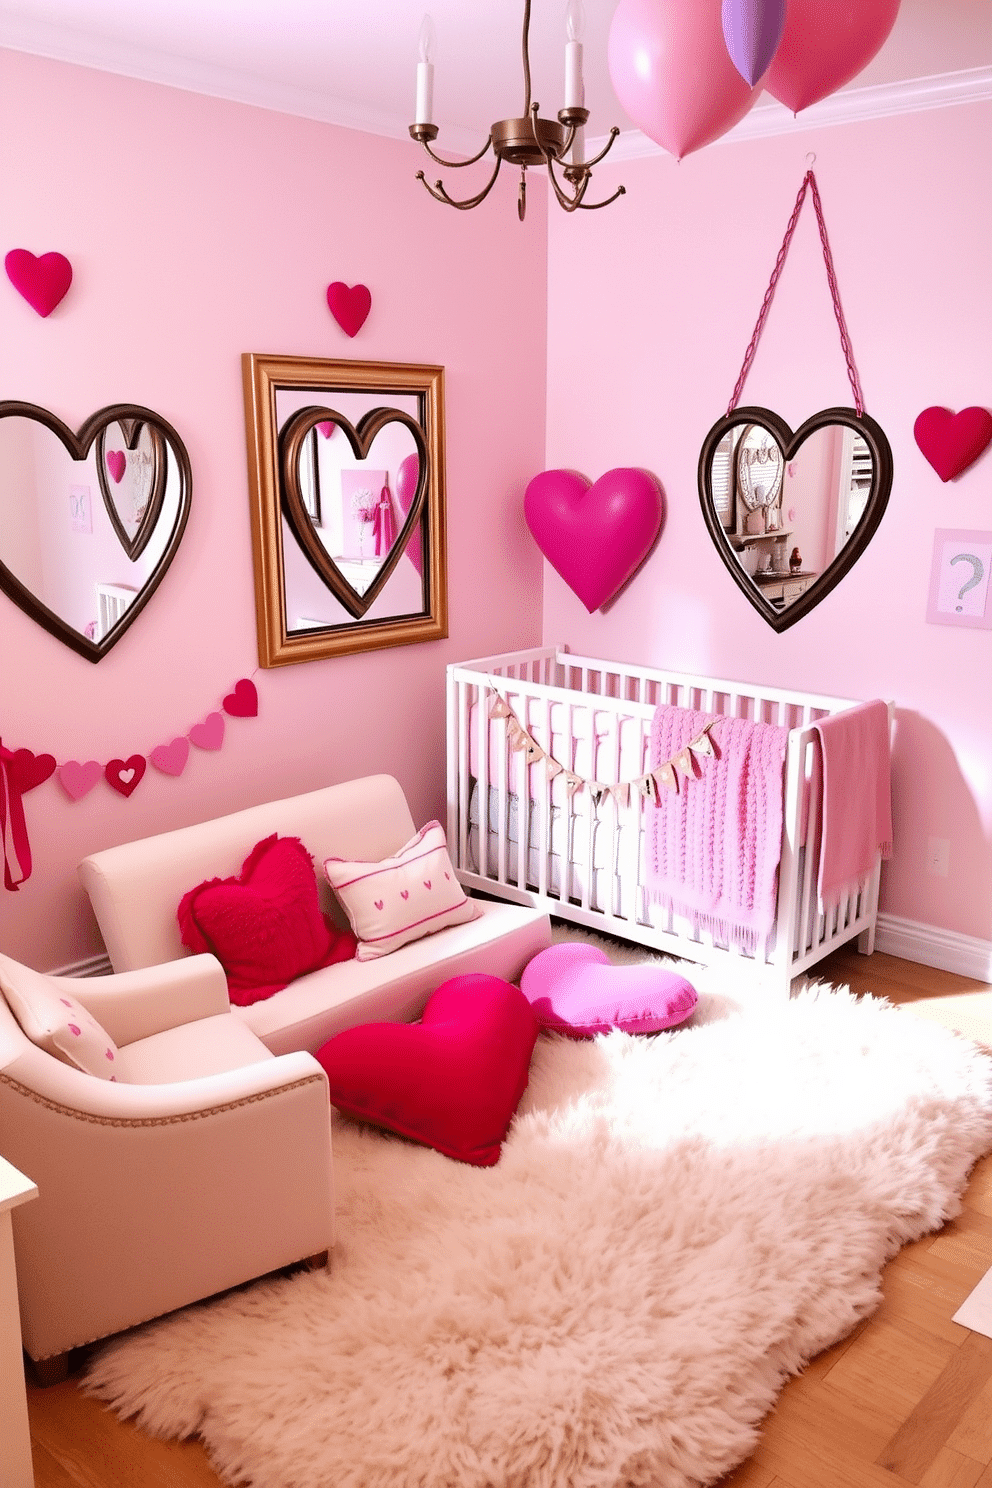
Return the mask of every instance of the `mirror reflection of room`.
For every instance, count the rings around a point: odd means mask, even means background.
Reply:
[[[357,594],[365,595],[399,538],[418,486],[419,458],[411,429],[399,421],[386,424],[376,437],[367,459],[359,459],[333,416],[336,412],[355,427],[363,415],[382,405],[382,392],[333,393],[327,419],[322,419],[302,443],[298,473],[300,494],[317,538],[330,559]],[[352,618],[314,570],[283,515],[283,547],[286,575],[286,629],[290,633],[347,624]],[[425,605],[422,522],[408,535],[402,557],[366,616],[373,619],[423,612]],[[277,421],[280,432],[300,409],[327,403],[327,390],[279,388],[276,395]],[[388,404],[419,422],[422,417],[419,394],[391,394]]]
[[[779,610],[796,601],[845,548],[864,514],[872,487],[873,465],[871,452],[861,433],[847,425],[831,424],[812,432],[787,462],[771,431],[757,424],[742,423],[729,429],[715,449],[712,461],[712,492],[718,516],[734,556],[766,601]]]

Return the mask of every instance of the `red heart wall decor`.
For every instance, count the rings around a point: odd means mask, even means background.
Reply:
[[[126,456],[122,450],[111,450],[106,453],[106,464],[109,472],[115,483],[119,484],[123,478],[126,468]]]
[[[240,679],[236,684],[233,692],[225,696],[222,703],[223,709],[228,715],[236,717],[253,717],[258,715],[258,699],[257,690],[253,682],[249,679]]]
[[[37,257],[26,249],[13,249],[5,257],[5,267],[10,282],[39,315],[46,318],[66,295],[72,280],[72,266],[62,253],[52,252]]]
[[[327,302],[332,315],[344,331],[351,337],[355,336],[367,319],[371,306],[371,295],[369,289],[361,283],[351,287],[339,281],[330,284],[327,289]]]
[[[35,755],[29,748],[19,748],[11,752],[4,751],[9,781],[12,788],[22,793],[26,793],[46,781],[56,770],[56,759],[50,754]]]
[[[914,436],[921,451],[943,481],[947,482],[961,473],[977,459],[992,440],[992,414],[983,407],[972,406],[955,413],[943,407],[931,406],[919,414],[914,425]]]
[[[569,470],[544,471],[530,482],[524,495],[524,517],[539,549],[591,613],[612,599],[640,566],[659,534],[664,514],[663,496],[659,483],[648,471],[632,468],[610,470],[591,485],[584,476]]]
[[[104,770],[105,778],[111,787],[126,798],[130,796],[140,782],[146,770],[146,760],[141,754],[134,754],[126,761],[116,758],[107,763]]]

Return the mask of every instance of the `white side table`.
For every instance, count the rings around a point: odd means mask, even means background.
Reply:
[[[0,1157],[0,1440],[3,1444],[2,1488],[34,1488],[34,1481],[24,1375],[11,1214],[12,1208],[37,1196],[37,1186]]]

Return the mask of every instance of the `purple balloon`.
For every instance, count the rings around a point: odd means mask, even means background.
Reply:
[[[722,0],[722,28],[728,52],[737,71],[753,87],[769,68],[781,40],[785,23],[786,0]]]

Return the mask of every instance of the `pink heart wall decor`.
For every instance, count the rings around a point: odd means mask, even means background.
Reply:
[[[107,451],[106,458],[106,464],[109,472],[114,482],[119,484],[123,478],[126,468],[126,456],[124,452],[119,450]]]
[[[221,712],[211,712],[204,721],[195,725],[189,730],[188,737],[193,744],[199,748],[206,750],[217,750],[221,748],[223,742],[225,729],[225,721]]]
[[[72,280],[72,266],[61,253],[51,252],[38,257],[25,249],[13,249],[5,256],[5,266],[8,277],[15,288],[40,316],[47,317],[66,295]]]
[[[150,752],[151,763],[160,771],[171,776],[179,776],[185,768],[189,754],[189,740],[185,737],[176,737],[169,743],[156,746]]]
[[[524,495],[524,517],[538,548],[591,613],[608,602],[627,583],[649,552],[660,531],[665,511],[661,486],[651,473],[637,468],[617,468],[606,473],[591,485],[583,475],[567,470],[546,471],[531,480]]]
[[[231,716],[238,717],[255,717],[258,712],[258,697],[256,687],[250,679],[240,679],[236,684],[232,693],[224,697],[222,704],[224,711]]]
[[[139,754],[134,754],[126,761],[116,758],[108,762],[104,769],[105,778],[111,787],[126,798],[130,796],[140,782],[146,770],[147,763],[144,757]]]
[[[327,302],[332,315],[341,327],[350,337],[354,337],[365,323],[371,308],[371,293],[365,285],[360,284],[350,287],[339,280],[330,284],[327,289]]]
[[[97,761],[91,760],[83,764],[71,759],[60,766],[57,773],[60,784],[70,799],[76,801],[83,798],[93,787],[103,774],[103,768]]]
[[[920,450],[944,482],[950,481],[974,462],[992,441],[992,413],[980,406],[968,407],[955,413],[943,407],[933,406],[922,411],[914,423],[914,435]]]

